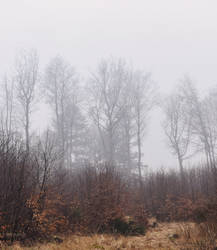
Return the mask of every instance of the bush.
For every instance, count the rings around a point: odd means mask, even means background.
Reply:
[[[131,218],[127,222],[125,218],[118,218],[114,220],[113,219],[110,223],[111,228],[112,227],[114,233],[116,233],[126,235],[135,235],[139,234],[144,235],[147,229],[146,224],[139,223],[134,220]]]

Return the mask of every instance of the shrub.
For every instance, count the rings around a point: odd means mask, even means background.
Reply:
[[[112,228],[114,233],[116,233],[126,235],[135,235],[139,234],[144,235],[147,229],[146,224],[140,223],[142,222],[137,222],[132,218],[130,218],[127,222],[125,218],[116,218],[116,219],[111,221],[110,224],[110,225]]]

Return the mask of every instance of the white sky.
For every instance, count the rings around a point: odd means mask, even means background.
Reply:
[[[58,54],[67,59],[82,74],[87,74],[94,69],[101,58],[110,56],[126,58],[136,68],[152,72],[153,80],[156,81],[162,93],[168,93],[184,74],[189,73],[202,93],[206,92],[209,87],[217,85],[217,1],[203,0],[76,0],[0,0],[0,73],[2,74],[13,65],[15,55],[21,49],[36,48],[39,53],[42,67],[46,64],[50,58]],[[144,146],[145,162],[152,167],[163,165],[171,165],[175,163],[175,159],[171,156],[165,145],[165,139],[161,129],[161,117],[158,111],[154,111]],[[45,111],[37,118],[42,126],[45,122],[47,115]]]

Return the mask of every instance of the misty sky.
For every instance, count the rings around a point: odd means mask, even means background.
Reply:
[[[97,64],[102,57],[125,57],[132,66],[152,73],[152,78],[158,85],[161,92],[168,93],[176,85],[185,73],[189,74],[202,94],[209,88],[217,85],[217,1],[205,0],[97,0],[9,0],[0,0],[0,74],[10,70],[14,62],[14,57],[21,49],[37,48],[42,68],[46,65],[49,59],[58,54],[74,65],[80,74],[86,76],[95,69]],[[151,167],[172,165],[176,162],[166,147],[165,140],[161,127],[162,117],[157,109],[152,115],[144,145],[144,161]],[[40,116],[39,125],[43,128],[47,115],[44,110]]]

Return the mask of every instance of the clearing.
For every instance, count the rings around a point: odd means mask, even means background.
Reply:
[[[106,235],[98,235],[86,236],[74,235],[65,237],[63,243],[58,244],[54,243],[38,244],[33,247],[23,247],[16,243],[12,246],[8,247],[3,246],[0,245],[1,249],[10,250],[19,250],[24,249],[39,250],[64,250],[68,249],[77,250],[90,250],[94,249],[109,250],[131,249],[142,250],[148,249],[169,250],[188,250],[199,249],[203,250],[208,249],[214,249],[214,244],[211,238],[212,236],[208,239],[201,238],[199,231],[193,223],[160,223],[157,227],[149,229],[145,236],[130,236],[126,237],[122,236]]]

